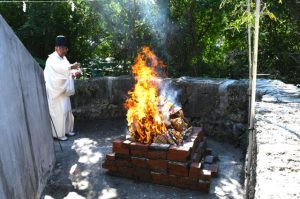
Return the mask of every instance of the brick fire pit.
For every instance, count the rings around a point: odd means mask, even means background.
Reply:
[[[189,137],[185,140],[182,146],[178,146],[166,144],[160,144],[156,143],[148,144],[142,144],[137,142],[133,142],[129,140],[113,140],[113,153],[107,155],[102,167],[107,170],[110,175],[130,178],[142,181],[160,184],[201,191],[202,192],[209,192],[211,177],[214,177],[218,175],[218,164],[213,160],[215,159],[211,154],[211,150],[206,148],[207,140],[201,128],[197,127],[193,127],[193,130]]]

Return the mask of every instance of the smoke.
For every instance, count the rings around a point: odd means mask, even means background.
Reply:
[[[95,10],[99,12],[101,18],[105,23],[108,29],[112,34],[125,35],[129,34],[133,27],[129,26],[133,23],[131,20],[136,20],[137,24],[135,26],[145,25],[152,36],[152,38],[158,41],[161,45],[165,45],[167,38],[168,33],[173,27],[172,23],[170,23],[169,14],[168,1],[154,0],[137,0],[133,1],[123,0],[115,0],[111,1],[101,0],[91,2],[91,4]]]
[[[148,26],[153,37],[159,39],[163,45],[166,41],[167,35],[168,30],[170,26],[168,16],[168,6],[167,1],[151,0],[141,0],[138,4],[139,9],[141,13],[141,15],[144,21]]]
[[[170,79],[163,79],[165,80],[160,79],[159,89],[159,93],[161,102],[160,101],[161,106],[160,110],[163,116],[164,123],[167,125],[170,125],[170,112],[172,112],[172,110],[176,112],[176,111],[181,109],[181,106],[179,102],[178,101],[178,97],[181,91],[180,90],[175,88],[172,84],[172,80]],[[171,104],[171,108],[170,106]]]
[[[174,87],[174,85],[172,85],[172,80],[170,79],[166,79],[168,80],[162,80],[159,90],[160,90],[160,96],[167,99],[170,102],[175,105],[176,108],[181,108],[180,102],[178,101],[178,97],[181,92],[179,89]]]

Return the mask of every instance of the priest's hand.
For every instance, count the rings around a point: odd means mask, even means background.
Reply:
[[[74,78],[79,78],[82,74],[81,68],[77,68],[79,69],[73,69],[72,68],[71,73]]]
[[[81,72],[75,72],[74,76],[78,78],[81,76]]]
[[[74,63],[70,65],[71,67],[71,69],[76,69],[80,68],[80,63],[74,62],[76,63]]]

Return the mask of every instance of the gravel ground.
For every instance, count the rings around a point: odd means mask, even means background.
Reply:
[[[181,189],[173,187],[140,182],[123,178],[108,176],[101,166],[106,154],[111,152],[112,148],[112,140],[125,137],[126,123],[122,120],[101,120],[96,122],[77,123],[75,128],[78,134],[67,141],[61,142],[63,149],[61,153],[57,140],[55,143],[56,155],[57,160],[53,174],[49,180],[44,191],[42,199],[60,199],[64,198],[71,199],[79,199],[86,198],[91,199],[118,198],[125,198],[136,199],[147,198],[160,199],[187,198],[191,199],[196,198],[210,199],[217,198],[222,198],[231,199],[242,198],[243,192],[241,175],[243,166],[243,155],[240,149],[227,144],[208,139],[208,147],[213,148],[213,154],[218,154],[220,169],[218,178],[213,178],[209,195],[195,191]]]

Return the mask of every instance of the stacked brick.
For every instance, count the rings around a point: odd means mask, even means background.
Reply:
[[[136,179],[142,181],[166,185],[175,186],[181,188],[196,190],[203,192],[209,192],[211,177],[214,177],[218,175],[218,164],[214,162],[214,158],[211,154],[211,150],[206,148],[206,138],[203,133],[201,128],[195,126],[191,135],[187,138],[182,146],[177,146],[166,144],[159,144],[155,143],[149,144],[143,144],[135,142],[118,140],[113,140],[113,153],[107,155],[102,167],[108,170],[108,173],[112,175],[117,176]]]

